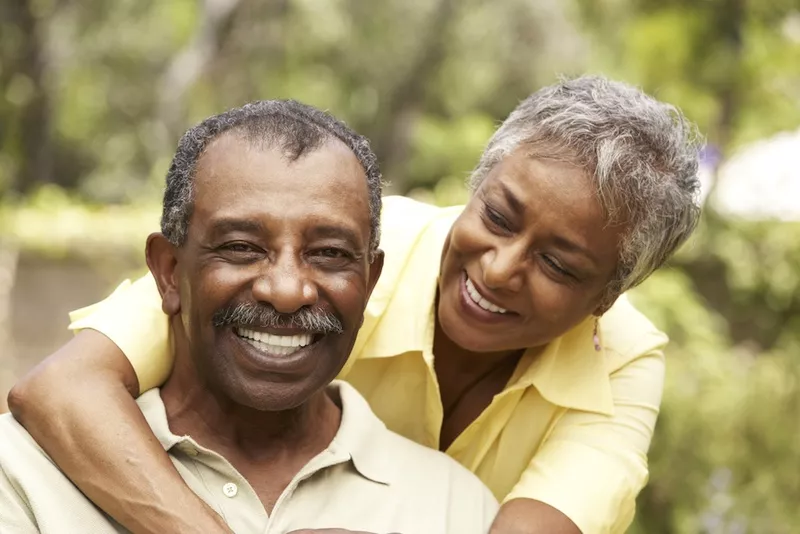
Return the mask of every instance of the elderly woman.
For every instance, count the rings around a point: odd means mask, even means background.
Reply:
[[[647,480],[647,454],[661,399],[666,338],[625,299],[624,292],[642,282],[686,240],[698,222],[697,146],[694,129],[677,110],[627,85],[595,77],[583,77],[544,88],[521,102],[492,138],[470,180],[474,194],[466,207],[440,209],[402,198],[385,198],[382,242],[387,264],[368,306],[364,324],[343,378],[354,384],[389,428],[425,446],[441,449],[477,474],[503,504],[492,533],[623,533],[633,518],[635,498]],[[185,486],[144,421],[132,397],[163,382],[172,366],[165,319],[152,278],[121,286],[108,300],[74,314],[72,328],[84,330],[20,383],[10,397],[11,409],[73,481],[103,509],[134,531],[223,532],[217,518]]]

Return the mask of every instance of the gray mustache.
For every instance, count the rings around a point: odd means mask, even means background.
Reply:
[[[271,306],[266,304],[243,303],[219,310],[214,315],[212,319],[215,327],[223,327],[228,325],[245,326],[251,326],[261,328],[291,328],[324,334],[336,333],[341,334],[344,330],[342,323],[336,316],[317,308],[301,308],[296,312],[289,314],[278,312]]]

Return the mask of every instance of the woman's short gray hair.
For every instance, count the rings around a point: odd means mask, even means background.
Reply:
[[[492,137],[470,179],[470,185],[474,191],[496,164],[522,145],[533,157],[554,158],[571,162],[584,168],[594,180],[598,197],[610,224],[625,224],[627,228],[622,241],[617,271],[605,295],[609,300],[640,283],[664,263],[690,235],[696,226],[700,215],[698,168],[700,138],[694,125],[688,121],[676,107],[658,101],[632,86],[596,76],[582,76],[543,88],[521,102]]]

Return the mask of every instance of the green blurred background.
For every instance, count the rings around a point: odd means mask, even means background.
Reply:
[[[632,298],[671,338],[663,411],[651,451],[651,483],[640,497],[634,533],[800,533],[800,122],[800,0],[508,0],[488,2],[469,0],[4,0],[0,3],[0,395],[3,399],[14,379],[68,338],[66,312],[106,295],[124,277],[143,273],[143,238],[157,227],[163,179],[179,134],[196,120],[257,98],[291,97],[331,111],[371,138],[392,192],[443,204],[461,203],[467,198],[463,183],[496,125],[528,94],[562,74],[598,72],[636,84],[660,98],[681,106],[708,138],[703,174],[708,198],[702,228],[671,264],[633,292]]]

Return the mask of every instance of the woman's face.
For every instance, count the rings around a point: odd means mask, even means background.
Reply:
[[[531,158],[522,150],[518,149],[493,168],[453,226],[443,252],[439,292],[438,320],[446,335],[459,346],[475,352],[491,352],[541,346],[563,334],[590,315],[601,313],[603,292],[617,265],[619,243],[623,227],[608,225],[589,177],[577,167],[564,162]]]

